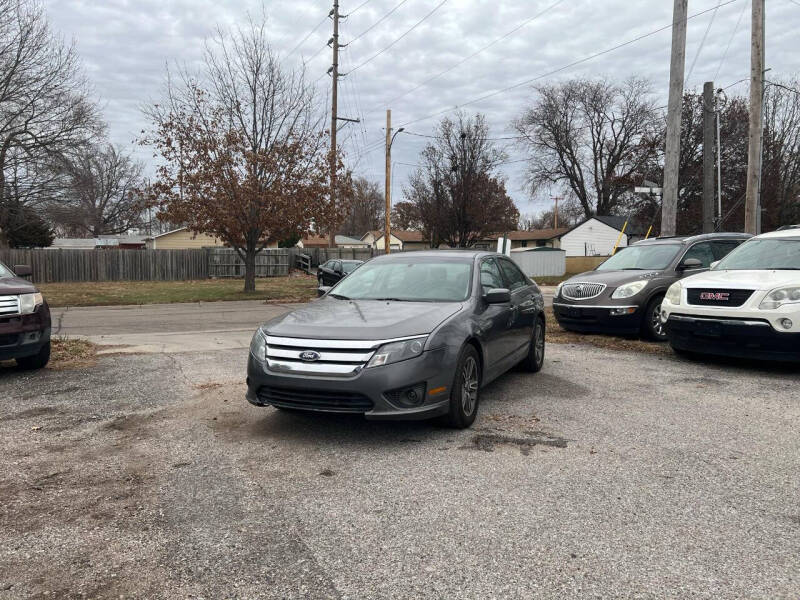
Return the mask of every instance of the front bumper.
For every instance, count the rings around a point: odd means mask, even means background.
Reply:
[[[367,419],[424,419],[446,414],[449,409],[449,396],[458,358],[458,349],[443,347],[425,352],[419,357],[384,366],[363,369],[354,377],[318,377],[273,372],[262,362],[249,353],[247,384],[247,401],[257,406],[273,405],[310,411],[364,414]],[[424,400],[418,406],[405,406],[388,398],[386,392],[416,385],[425,384]]]
[[[8,316],[0,318],[0,361],[33,356],[39,353],[42,347],[50,341],[50,317],[49,310],[45,307],[41,307],[32,314]]]
[[[569,303],[562,300],[554,300],[553,305],[554,315],[559,324],[566,329],[587,333],[635,334],[640,331],[642,319],[641,312],[637,305],[627,304],[622,303],[618,305],[606,304],[602,305],[580,304]],[[615,314],[611,311],[618,311],[624,314]]]
[[[776,331],[767,320],[756,319],[698,316],[672,313],[665,323],[665,329],[671,346],[676,349],[689,352],[764,360],[800,362],[800,333],[784,333]]]

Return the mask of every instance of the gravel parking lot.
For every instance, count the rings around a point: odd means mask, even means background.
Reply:
[[[95,367],[75,371],[27,373],[0,367],[0,457],[0,598],[189,598],[605,598],[609,597],[792,598],[800,597],[800,456],[798,378],[790,369],[761,370],[730,363],[702,364],[666,357],[609,352],[577,345],[552,345],[542,374],[509,373],[484,391],[481,415],[471,431],[451,431],[426,423],[375,423],[356,418],[308,416],[252,407],[244,401],[243,371],[247,349],[102,357]]]

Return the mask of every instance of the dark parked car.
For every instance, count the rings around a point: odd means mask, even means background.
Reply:
[[[639,335],[657,341],[667,340],[660,316],[661,302],[669,286],[680,278],[708,270],[712,262],[718,261],[751,236],[740,233],[715,233],[684,237],[669,237],[644,240],[622,249],[595,269],[575,276],[559,285],[553,303],[555,317],[563,329],[572,331],[610,333],[625,335]]]
[[[49,309],[42,295],[33,284],[23,278],[31,275],[30,266],[16,265],[13,270],[0,262],[0,360],[15,359],[20,368],[35,369],[44,367],[50,359],[50,339],[51,321]]]
[[[365,261],[355,260],[346,260],[332,259],[320,265],[317,272],[318,283],[320,287],[325,286],[333,286],[350,273],[360,266]]]
[[[423,251],[379,256],[364,264],[319,300],[262,325],[252,339],[248,363],[247,398],[254,405],[314,411],[360,413],[372,419],[420,419],[443,415],[451,426],[468,427],[474,421],[478,407],[480,388],[519,363],[532,373],[541,369],[545,355],[543,301],[539,288],[508,258],[494,253],[474,251]]]

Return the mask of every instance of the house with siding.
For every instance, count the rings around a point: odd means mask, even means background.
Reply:
[[[181,227],[168,232],[151,237],[147,241],[147,249],[196,249],[206,247],[222,247],[227,245],[224,242],[212,236],[202,233],[196,233],[189,231],[187,227]]]
[[[559,236],[561,249],[565,250],[567,257],[582,256],[609,256],[619,238],[619,248],[628,246],[645,237],[645,230],[638,224],[629,222],[622,233],[627,218],[620,216],[592,216]]]

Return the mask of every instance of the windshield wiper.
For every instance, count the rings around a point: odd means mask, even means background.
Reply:
[[[330,291],[327,295],[331,297],[332,297],[343,300],[350,300],[350,298],[346,296],[340,294],[334,293],[330,293]]]
[[[371,300],[380,301],[396,301],[401,302],[405,301],[409,301],[411,300],[401,298],[391,297],[382,297],[380,298],[374,298]]]

